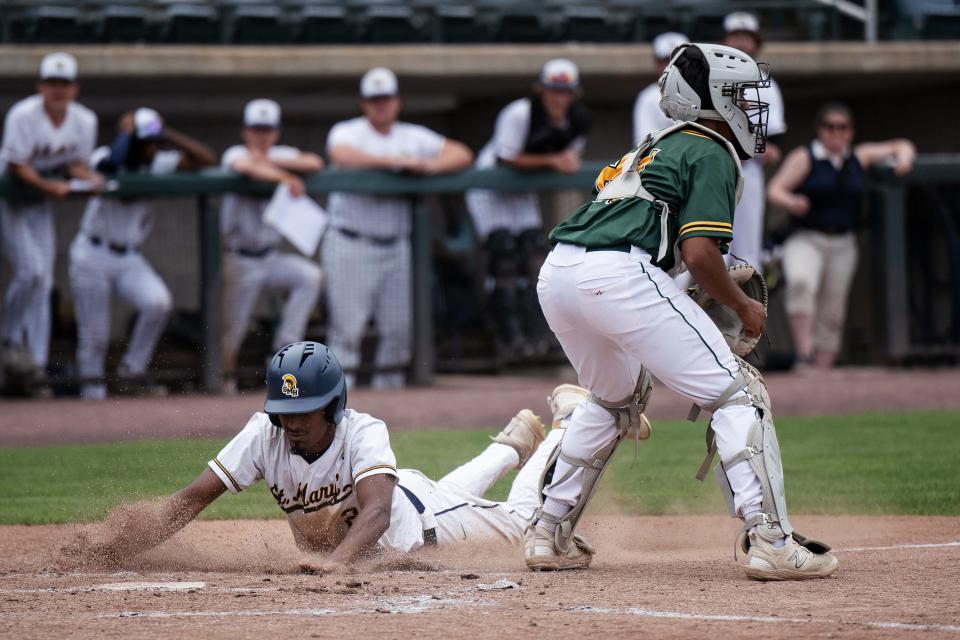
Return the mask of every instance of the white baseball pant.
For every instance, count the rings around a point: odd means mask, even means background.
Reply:
[[[766,200],[765,187],[765,179],[762,164],[759,160],[751,160],[743,163],[743,173],[744,187],[742,196],[735,210],[734,218],[733,235],[725,261],[728,267],[745,261],[756,268],[762,273],[764,217]]]
[[[410,243],[406,237],[388,245],[378,244],[366,239],[349,237],[332,228],[324,237],[321,261],[327,281],[328,344],[337,356],[345,370],[355,371],[361,360],[361,342],[367,323],[372,316],[379,337],[374,360],[374,367],[405,367],[410,363],[412,336],[412,288]],[[403,386],[406,377],[403,371],[374,373],[372,380],[373,388],[394,388]],[[347,384],[352,387],[356,378],[355,373],[347,373]]]
[[[738,366],[722,336],[706,314],[662,270],[652,265],[648,252],[635,247],[630,253],[611,251],[588,252],[582,247],[559,243],[549,255],[541,271],[537,290],[545,317],[578,374],[580,383],[603,400],[618,401],[633,394],[642,364],[664,384],[702,406],[719,399],[734,379]],[[596,451],[611,442],[617,434],[613,415],[598,404],[585,401],[574,410],[562,446],[563,453],[574,458],[591,459]],[[727,458],[745,448],[750,425],[758,418],[752,406],[727,406],[712,415],[720,458]],[[758,509],[763,495],[760,482],[746,462],[735,465],[726,472],[735,496],[735,507],[741,515]],[[547,511],[562,516],[579,501],[583,469],[576,469],[568,480],[554,484],[545,489]],[[562,478],[572,467],[560,459],[553,477]]]
[[[227,252],[223,260],[224,303],[223,312],[224,341],[223,352],[224,371],[231,372],[235,369],[238,353],[246,333],[248,324],[258,297],[263,288],[280,291],[286,296],[280,323],[275,332],[272,346],[275,351],[287,344],[304,339],[308,322],[319,295],[322,279],[321,269],[312,261],[303,257],[287,253],[272,252],[262,257],[249,257]]]
[[[51,323],[50,297],[53,284],[55,253],[55,232],[52,210],[49,202],[17,203],[0,200],[0,232],[4,251],[13,271],[13,276],[5,295],[2,336],[5,341],[28,349],[35,364],[41,369],[45,369],[48,361]]]
[[[423,503],[435,522],[438,545],[443,545],[474,542],[481,540],[505,540],[518,545],[522,540],[524,531],[535,510],[540,506],[539,483],[550,454],[563,437],[564,429],[558,428],[552,430],[524,466],[518,472],[505,503],[485,500],[483,496],[496,481],[518,466],[518,454],[511,447],[498,443],[491,444],[481,454],[450,472],[438,481],[433,481],[416,470],[400,469],[399,483],[414,493]],[[397,523],[415,522],[418,527],[420,522],[403,514],[396,514]]]
[[[137,309],[137,316],[121,366],[128,374],[139,375],[145,373],[167,321],[172,305],[171,295],[163,281],[139,252],[115,253],[105,245],[95,246],[81,233],[71,245],[69,271],[78,331],[77,352],[78,374],[84,378],[103,378],[110,335],[111,313],[111,295],[114,293]],[[107,395],[104,383],[82,384],[81,395],[87,399],[103,399]]]

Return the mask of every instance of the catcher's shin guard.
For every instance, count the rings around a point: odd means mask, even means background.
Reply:
[[[588,458],[574,458],[561,452],[562,442],[555,447],[545,467],[540,483],[541,504],[547,478],[552,475],[558,458],[572,467],[564,476],[552,479],[554,483],[563,482],[579,469],[583,470],[581,492],[577,502],[567,514],[561,517],[554,516],[543,511],[542,506],[534,515],[534,523],[539,520],[556,525],[555,534],[556,548],[561,552],[566,552],[574,535],[576,526],[595,490],[619,443],[632,432],[647,434],[636,439],[645,439],[650,433],[649,423],[643,413],[652,391],[652,376],[642,367],[633,395],[618,402],[607,402],[592,394],[587,401],[596,403],[608,410],[614,416],[617,433],[615,439]]]
[[[731,516],[737,517],[733,493],[725,471],[744,461],[748,462],[760,482],[762,490],[761,512],[744,521],[744,532],[756,527],[757,535],[771,543],[788,536],[811,551],[820,554],[829,551],[830,547],[824,543],[807,538],[795,532],[788,518],[780,450],[772,415],[771,404],[764,380],[758,370],[736,356],[740,369],[736,378],[720,399],[702,408],[712,412],[727,406],[746,405],[755,407],[759,416],[749,429],[745,448],[732,456],[721,460],[714,470],[716,480],[727,503]],[[707,456],[697,475],[698,481],[704,478],[716,452],[715,436],[712,427],[707,425]],[[741,536],[740,545],[750,545],[746,536]],[[697,412],[692,412],[690,418],[695,420]],[[735,397],[741,389],[745,394]]]

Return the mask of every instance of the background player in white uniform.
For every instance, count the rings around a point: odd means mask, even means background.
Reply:
[[[660,91],[657,82],[653,82],[643,89],[637,96],[633,109],[633,136],[634,144],[638,144],[646,134],[672,125],[674,121],[665,115],[660,107]],[[662,74],[668,63],[674,50],[678,46],[690,41],[684,34],[675,32],[666,32],[655,37],[652,42],[655,69],[657,79]]]
[[[315,306],[321,286],[321,271],[314,261],[303,256],[276,250],[282,239],[277,229],[263,222],[263,213],[271,198],[233,193],[224,197],[221,209],[221,230],[223,249],[224,302],[223,315],[224,332],[223,361],[226,392],[234,391],[238,353],[256,302],[263,288],[279,290],[286,296],[280,323],[273,336],[273,349],[304,338],[310,315]],[[278,144],[281,121],[280,107],[274,100],[258,99],[247,104],[244,111],[244,124],[241,134],[244,144],[230,147],[222,156],[222,167],[258,180],[285,184],[293,196],[302,196],[306,190],[299,175],[317,172],[323,168],[323,161],[317,154]]]
[[[506,540],[518,544],[530,516],[539,505],[539,479],[551,450],[560,440],[564,429],[556,427],[544,441],[543,425],[531,411],[523,409],[481,454],[435,482],[414,470],[397,468],[386,425],[376,418],[345,408],[347,391],[343,373],[334,355],[322,343],[302,342],[283,347],[270,362],[265,413],[255,413],[241,432],[213,459],[193,483],[164,502],[155,520],[133,523],[114,539],[87,550],[92,556],[114,561],[153,546],[172,535],[224,492],[238,493],[262,479],[287,518],[297,544],[302,550],[329,553],[328,557],[312,558],[302,565],[309,570],[335,572],[378,549],[406,553],[431,545],[469,544],[484,540]],[[549,399],[557,419],[569,414],[582,396],[583,390],[562,384]],[[483,500],[482,494],[507,471],[520,467],[506,503]]]
[[[137,319],[119,369],[119,377],[137,377],[145,373],[157,342],[164,328],[172,303],[171,295],[162,280],[139,251],[152,228],[152,200],[145,198],[97,197],[89,199],[77,236],[71,246],[69,272],[78,331],[77,364],[79,377],[102,379],[110,335],[111,297],[114,292],[137,309]],[[161,174],[198,169],[215,164],[216,157],[209,147],[165,125],[160,115],[152,109],[141,108],[120,118],[118,136],[111,146],[98,148],[91,157],[91,166],[105,173],[142,172]],[[82,386],[81,395],[88,399],[104,399],[107,387],[99,380]]]
[[[347,372],[348,386],[355,382],[354,372],[360,363],[361,340],[368,321],[373,317],[379,338],[374,366],[393,370],[375,373],[371,382],[375,388],[398,387],[405,383],[405,374],[399,370],[408,366],[411,355],[412,326],[410,237],[412,221],[412,204],[410,198],[337,192],[331,194],[328,203],[331,227],[324,237],[321,260],[327,283],[328,341],[341,360]],[[472,153],[464,144],[447,138],[425,127],[397,121],[402,106],[396,75],[388,69],[379,67],[366,72],[360,84],[362,116],[337,123],[329,132],[326,147],[331,162],[341,169],[382,169],[424,175],[453,172],[466,168],[472,160]]]
[[[728,265],[744,261],[763,272],[763,242],[766,195],[764,167],[777,165],[783,156],[778,143],[786,131],[784,103],[779,87],[775,80],[771,79],[769,87],[760,89],[760,99],[769,104],[768,123],[768,140],[765,152],[743,162],[743,195],[735,210],[734,223],[734,235],[725,260]],[[723,44],[736,48],[756,59],[762,44],[758,19],[752,14],[744,12],[735,12],[725,16],[724,25],[726,35]]]
[[[546,352],[552,341],[535,296],[536,274],[547,252],[537,192],[500,192],[475,189],[467,192],[465,198],[477,233],[486,253],[487,276],[485,282],[492,318],[500,345],[505,353],[527,355]],[[520,170],[551,170],[570,174],[580,168],[589,128],[589,113],[580,100],[579,70],[571,60],[554,58],[543,66],[531,96],[515,100],[502,109],[497,117],[492,138],[479,153],[475,166],[479,169],[489,169],[501,164]]]
[[[87,162],[96,144],[98,120],[93,112],[75,101],[78,92],[76,59],[65,52],[46,55],[41,64],[37,93],[13,105],[6,115],[0,152],[0,169],[43,194],[0,200],[0,231],[4,251],[13,268],[13,277],[6,292],[3,312],[2,337],[8,348],[27,350],[39,374],[44,374],[48,359],[51,320],[50,297],[53,284],[55,252],[55,234],[52,210],[49,199],[63,199],[71,190],[69,177],[92,181],[91,187],[96,188],[102,184],[102,178],[88,167]]]

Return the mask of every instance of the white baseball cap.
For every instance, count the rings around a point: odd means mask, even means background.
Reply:
[[[724,20],[724,28],[726,33],[739,32],[747,32],[759,35],[759,22],[756,16],[748,12],[740,12],[734,12],[727,15]]]
[[[398,80],[396,74],[388,68],[382,67],[376,67],[366,72],[362,78],[360,84],[360,94],[362,98],[370,98],[382,96],[392,96],[397,95],[399,91]]]
[[[244,112],[244,126],[251,127],[265,127],[278,128],[280,125],[281,109],[278,103],[269,99],[256,99],[246,104]]]
[[[652,42],[652,46],[654,57],[658,60],[668,60],[675,49],[680,45],[689,43],[689,38],[684,34],[677,32],[666,32],[656,36]]]
[[[149,108],[138,108],[134,114],[135,137],[141,140],[163,138],[163,121],[160,115],[156,110]]]
[[[51,79],[66,80],[72,82],[76,80],[78,68],[77,62],[75,57],[68,53],[62,52],[57,52],[46,55],[41,62],[40,71],[40,80],[53,80]]]
[[[557,58],[549,61],[544,65],[540,73],[539,82],[543,87],[555,89],[575,89],[579,87],[579,70],[575,63],[567,59]]]

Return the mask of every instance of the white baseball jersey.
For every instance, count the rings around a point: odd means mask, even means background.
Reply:
[[[516,233],[541,226],[541,217],[536,193],[513,193],[472,190],[467,192],[467,204],[479,236],[485,239],[493,229],[504,228]],[[531,116],[531,98],[521,98],[512,102],[502,109],[497,117],[493,136],[480,152],[475,163],[477,169],[486,169],[496,167],[499,160],[514,160],[523,153],[529,131]],[[586,138],[581,136],[571,142],[568,148],[582,154],[586,144]]]
[[[359,510],[355,487],[360,480],[378,474],[397,475],[396,462],[385,423],[370,416],[347,409],[337,426],[333,441],[321,457],[312,463],[293,453],[281,429],[274,426],[265,413],[255,413],[244,428],[209,464],[210,469],[218,476],[230,492],[236,494],[263,479],[280,508],[286,512],[291,528],[312,538],[320,534],[333,545],[339,545]],[[403,550],[415,548],[421,544],[422,526],[405,495],[397,488],[393,495],[391,526],[380,541],[387,546]]]
[[[665,128],[674,124],[674,120],[665,115],[659,105],[661,94],[657,83],[651,83],[638,94],[633,107],[633,137],[634,145],[638,144],[646,134]]]
[[[762,270],[763,265],[763,251],[762,247],[766,198],[763,160],[758,156],[742,163],[744,190],[740,201],[735,211],[734,220],[733,236],[725,262],[729,265],[742,260]],[[771,86],[760,90],[760,99],[769,103],[768,127],[767,136],[773,136],[785,133],[786,127],[783,100],[780,90],[775,81],[771,79]]]
[[[263,222],[263,214],[270,200],[269,196],[265,197],[234,193],[228,193],[223,198],[221,208],[221,235],[226,249],[256,251],[275,247],[281,242],[281,236],[275,228]],[[249,151],[245,145],[236,145],[227,149],[222,156],[221,167],[225,170],[231,170],[234,163],[238,160],[249,155]],[[268,159],[283,160],[297,157],[300,153],[300,149],[289,146],[278,145],[270,148],[267,153]]]
[[[98,237],[110,243],[135,247],[142,245],[153,225],[151,210],[153,200],[149,198],[126,199],[100,196],[89,199],[80,227],[82,233],[88,237]],[[175,173],[183,156],[178,150],[161,150],[156,153],[150,166],[145,169],[148,173],[156,175]],[[97,149],[90,158],[89,164],[95,168],[98,163],[110,155],[110,148],[105,146]]]
[[[379,133],[364,116],[336,123],[327,136],[327,150],[340,146],[348,146],[369,154],[398,157],[433,158],[439,154],[445,142],[445,137],[423,126],[401,122],[394,123],[387,134]],[[393,238],[408,237],[411,230],[411,206],[409,198],[377,196],[339,192],[334,192],[329,195],[328,208],[332,227],[350,230],[359,234],[382,238]]]
[[[47,365],[51,321],[50,294],[53,284],[56,244],[53,217],[49,200],[23,201],[8,200],[0,202],[0,241],[14,273],[5,294],[2,327],[2,336],[5,341],[28,348],[36,365],[43,368]],[[9,164],[28,164],[41,174],[50,175],[61,172],[65,165],[78,161],[85,162],[93,150],[97,135],[97,117],[92,111],[75,102],[68,105],[65,120],[55,128],[44,109],[41,95],[33,95],[14,104],[6,114],[0,157],[0,173],[6,172]]]
[[[43,101],[41,95],[33,95],[14,104],[6,115],[0,161],[5,171],[7,164],[28,164],[41,173],[47,174],[61,168],[65,165],[79,161],[86,162],[95,147],[97,132],[97,117],[91,110],[75,102],[68,104],[65,120],[58,128],[54,126],[43,107]]]

